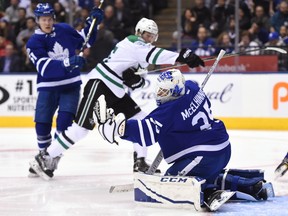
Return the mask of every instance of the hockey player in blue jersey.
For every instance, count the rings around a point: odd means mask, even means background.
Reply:
[[[209,205],[215,199],[220,199],[225,190],[229,190],[238,191],[234,198],[255,201],[268,198],[268,192],[263,186],[265,182],[263,173],[259,170],[224,170],[230,159],[231,153],[231,147],[228,134],[222,121],[213,117],[210,101],[198,84],[190,80],[185,81],[184,77],[180,71],[176,69],[172,69],[160,74],[157,80],[157,85],[155,93],[158,107],[149,114],[142,120],[126,120],[124,115],[121,113],[114,116],[113,109],[108,109],[103,121],[100,114],[96,113],[99,124],[98,129],[103,138],[111,143],[115,143],[115,136],[119,136],[123,139],[138,143],[144,146],[149,146],[158,142],[163,153],[165,161],[171,165],[164,175],[181,176],[196,176],[206,180],[206,182],[203,187],[205,202]],[[270,196],[275,196],[272,192]]]
[[[34,12],[39,27],[27,42],[27,52],[31,61],[35,65],[38,72],[37,79],[37,87],[38,95],[35,113],[35,117],[37,140],[38,146],[40,153],[44,153],[45,149],[50,145],[52,140],[51,131],[53,116],[58,108],[58,114],[56,122],[56,132],[55,136],[66,129],[71,125],[76,113],[78,106],[80,94],[80,87],[81,83],[80,72],[81,67],[85,64],[85,59],[77,54],[76,51],[80,50],[89,31],[90,25],[93,19],[96,18],[96,23],[89,39],[87,46],[88,47],[96,40],[97,26],[103,19],[103,10],[96,8],[91,10],[90,14],[86,21],[88,25],[79,32],[64,22],[55,24],[55,12],[51,5],[47,3],[39,3]],[[58,161],[60,157],[56,157],[53,162],[54,167],[51,172],[56,169]],[[30,176],[37,175],[31,167],[29,168]]]

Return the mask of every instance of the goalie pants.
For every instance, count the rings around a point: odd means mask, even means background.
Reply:
[[[108,108],[113,108],[116,115],[121,112],[124,113],[125,117],[128,119],[140,112],[141,110],[134,100],[126,93],[123,98],[118,98],[101,80],[97,79],[90,79],[85,86],[83,95],[75,120],[78,125],[87,129],[91,130],[94,128],[95,124],[93,117],[93,109],[97,100],[99,96],[104,95]]]
[[[166,171],[166,175],[171,175],[175,176],[179,175],[186,176],[195,176],[200,177],[207,180],[205,186],[212,185],[214,185],[214,182],[219,175],[221,173],[228,163],[230,159],[231,155],[231,147],[229,144],[226,148],[221,151],[221,153],[215,153],[215,155],[211,156],[206,156],[199,154],[199,156],[196,156],[187,158],[177,161]]]

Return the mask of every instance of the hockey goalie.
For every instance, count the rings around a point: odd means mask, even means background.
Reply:
[[[141,120],[126,120],[122,112],[115,116],[112,109],[106,109],[105,99],[101,95],[95,106],[95,114],[98,121],[98,131],[104,139],[111,143],[117,143],[116,136],[129,141],[139,143],[144,146],[149,146],[158,142],[166,162],[171,165],[163,176],[141,173],[135,174],[134,187],[135,201],[143,204],[176,207],[192,207],[199,211],[215,211],[230,199],[255,201],[264,200],[274,196],[272,184],[265,181],[263,170],[250,170],[224,169],[230,160],[231,150],[229,137],[224,124],[221,120],[213,118],[210,102],[203,90],[196,83],[189,80],[185,81],[183,74],[177,68],[161,73],[157,79],[157,86],[155,92],[158,107]]]

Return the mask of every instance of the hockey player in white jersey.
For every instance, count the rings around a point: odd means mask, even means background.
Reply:
[[[86,63],[83,57],[76,55],[76,50],[80,50],[89,31],[90,25],[93,19],[96,18],[96,25],[95,25],[88,43],[88,47],[96,41],[97,26],[103,18],[103,11],[97,8],[91,10],[89,17],[87,19],[87,26],[79,32],[65,23],[55,23],[55,13],[53,7],[47,3],[39,3],[34,12],[39,27],[27,42],[27,52],[31,61],[36,67],[38,72],[37,77],[37,88],[38,94],[35,113],[35,126],[37,137],[38,148],[41,154],[44,154],[45,150],[51,143],[52,138],[51,131],[53,116],[58,108],[56,127],[56,136],[70,126],[75,117],[80,97],[80,87],[81,83],[80,72],[81,67]],[[51,170],[51,175],[56,168],[59,158],[58,156],[54,161]],[[29,176],[37,176],[31,167]]]
[[[115,143],[115,136],[119,136],[123,139],[138,143],[144,146],[149,146],[158,142],[163,153],[164,158],[167,163],[171,165],[166,172],[164,176],[196,176],[206,180],[202,188],[206,205],[213,211],[229,199],[232,196],[225,196],[226,190],[238,191],[232,194],[237,199],[243,199],[255,201],[260,200],[266,200],[269,196],[264,186],[265,182],[263,173],[259,170],[223,170],[230,160],[231,150],[229,136],[222,121],[213,117],[210,101],[206,95],[196,82],[189,81],[185,81],[184,77],[180,71],[176,69],[172,69],[160,74],[157,80],[157,85],[155,93],[158,107],[144,118],[140,120],[129,119],[125,124],[125,118],[123,114],[113,115],[113,110],[109,109],[107,120],[103,119],[99,114],[96,114],[99,124],[98,129],[103,138],[111,143]],[[143,199],[143,192],[141,192],[141,199]],[[154,202],[150,196],[149,201]],[[269,189],[273,190],[269,183]],[[270,196],[274,196],[273,191]],[[177,195],[181,196],[181,192]]]
[[[115,110],[116,113],[123,112],[127,118],[140,118],[146,116],[134,101],[125,91],[124,84],[132,89],[142,87],[145,81],[142,76],[135,74],[135,72],[141,70],[141,74],[147,68],[149,64],[159,65],[164,64],[175,64],[176,62],[185,63],[191,68],[205,65],[201,58],[194,54],[188,49],[184,49],[179,53],[166,50],[152,45],[153,42],[157,40],[158,36],[158,28],[156,23],[152,20],[143,17],[137,24],[135,28],[135,35],[131,35],[119,42],[109,56],[95,67],[88,75],[89,79],[84,89],[84,93],[77,113],[75,123],[56,138],[47,149],[47,155],[37,155],[31,164],[41,175],[44,179],[49,179],[53,176],[49,171],[51,168],[50,164],[51,158],[56,158],[75,143],[84,138],[90,130],[94,129],[95,123],[93,117],[93,108],[98,97],[103,94],[106,95],[107,105]],[[146,166],[144,169],[148,169]]]

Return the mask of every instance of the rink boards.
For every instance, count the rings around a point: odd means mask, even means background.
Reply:
[[[214,117],[219,118],[225,122],[228,129],[249,129],[288,130],[288,74],[276,73],[234,73],[224,74],[216,73],[211,76],[204,89],[211,101]],[[0,81],[0,127],[34,127],[33,117],[37,97],[36,84],[36,74],[34,75],[2,75]],[[155,81],[158,74],[148,74],[145,86],[141,89],[134,91],[131,95],[143,110],[148,113],[156,107],[154,93]],[[193,80],[201,84],[205,78],[206,73],[185,73],[186,80]],[[83,87],[86,81],[83,74]]]

